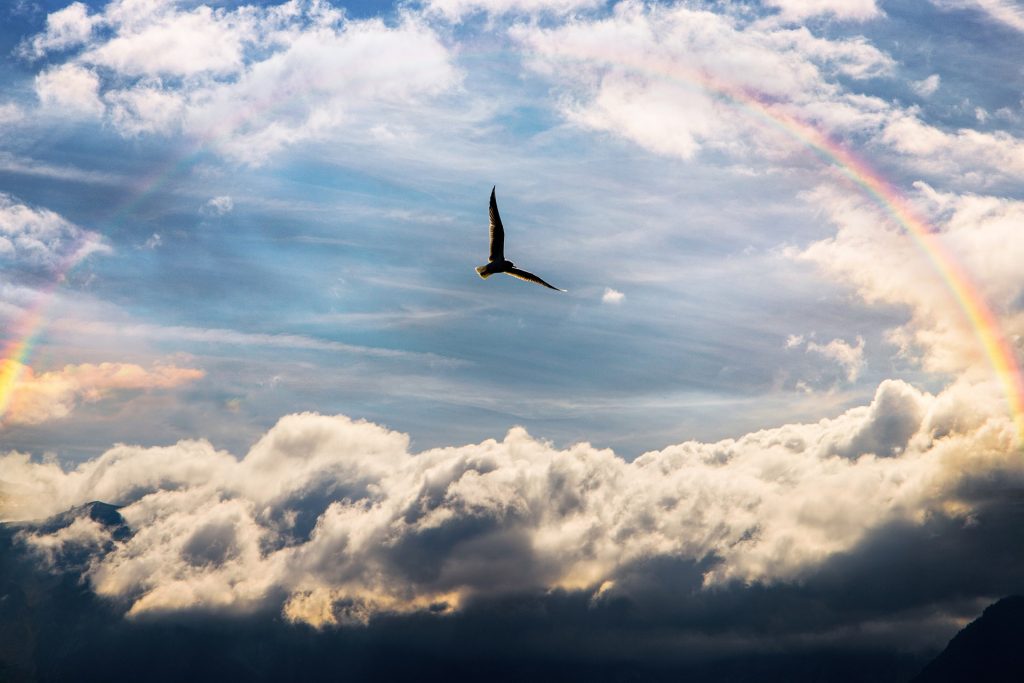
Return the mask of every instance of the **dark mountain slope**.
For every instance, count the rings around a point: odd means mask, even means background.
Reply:
[[[944,651],[925,667],[911,683],[946,683],[961,682],[984,683],[1017,683],[1024,680],[1024,596],[1011,596],[1002,599],[987,608],[979,618],[969,624],[954,637]]]

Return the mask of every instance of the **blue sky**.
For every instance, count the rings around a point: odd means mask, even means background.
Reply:
[[[825,158],[767,120],[775,111],[822,133],[877,171],[926,220],[976,284],[1016,352],[1024,329],[1019,272],[1024,211],[1024,9],[1002,0],[693,2],[562,0],[429,0],[392,5],[304,0],[286,3],[119,0],[69,3],[22,0],[0,11],[0,327],[6,343],[22,340],[33,308],[43,300],[43,319],[0,426],[3,451],[19,468],[0,488],[53,492],[47,506],[99,498],[134,503],[131,482],[88,491],[75,482],[127,447],[140,458],[212,448],[206,465],[222,473],[218,449],[240,458],[321,426],[314,414],[363,420],[405,434],[408,453],[503,448],[514,470],[518,444],[541,460],[586,451],[609,471],[663,458],[728,500],[727,473],[701,470],[736,458],[737,501],[835,490],[842,510],[818,526],[786,507],[765,511],[764,544],[747,555],[702,537],[675,551],[721,558],[704,582],[791,580],[897,519],[973,514],[960,489],[975,472],[1016,482],[1018,437],[978,337],[924,253],[880,205]],[[558,293],[503,276],[480,280],[472,269],[487,258],[487,195],[496,184],[509,258],[568,292]],[[569,566],[551,585],[603,585],[603,557]],[[757,99],[765,110],[739,105],[683,76],[692,72]],[[887,497],[842,498],[874,475],[900,489]],[[85,238],[97,247],[64,275],[58,264]],[[792,451],[807,474],[771,469],[782,448]],[[787,551],[787,533],[807,539],[807,551]],[[462,588],[423,587],[424,601]],[[285,611],[302,621],[305,607],[293,601]],[[43,474],[58,461],[68,479]],[[392,604],[368,588],[369,605]],[[5,514],[28,514],[22,499]]]
[[[575,21],[582,27],[616,16],[598,6],[572,19],[557,13],[485,12],[472,5],[449,17],[424,7],[349,6],[331,29],[378,20],[382,37],[413,23],[436,62],[438,83],[396,81],[397,96],[353,101],[353,118],[298,132],[291,143],[245,141],[247,125],[265,134],[277,117],[292,121],[345,108],[347,78],[358,78],[359,63],[332,63],[338,83],[282,87],[256,105],[249,94],[225,95],[229,130],[210,119],[187,123],[117,108],[116,91],[162,92],[170,100],[237,83],[282,45],[244,44],[238,53],[179,68],[128,42],[129,28],[100,21],[83,43],[45,47],[47,13],[63,10],[61,3],[10,6],[4,25],[4,104],[18,115],[5,126],[3,188],[14,200],[101,235],[108,250],[77,266],[59,293],[29,364],[38,371],[85,362],[182,363],[207,375],[166,395],[118,393],[95,402],[78,402],[67,418],[7,428],[11,446],[75,458],[123,439],[152,445],[199,434],[235,451],[246,446],[281,415],[302,409],[364,417],[410,433],[419,447],[484,439],[517,424],[560,444],[586,439],[629,456],[687,438],[717,439],[794,420],[815,420],[868,401],[881,378],[901,376],[933,389],[948,378],[923,375],[885,342],[884,333],[907,315],[896,306],[867,305],[828,273],[784,255],[833,234],[835,227],[807,195],[828,171],[824,161],[784,140],[782,150],[752,151],[749,138],[763,133],[750,113],[731,111],[745,130],[715,132],[690,152],[639,145],[621,130],[596,130],[568,115],[581,88],[572,75],[545,73],[523,35]],[[820,71],[811,87],[835,89],[830,97],[871,97],[946,134],[965,126],[984,135],[1012,134],[1020,128],[1018,33],[976,7],[883,7],[868,21],[810,14],[788,22],[768,7],[708,6],[736,23],[736,37],[754,33],[767,42],[801,30],[821,42],[820,53],[785,50],[786,59]],[[992,187],[1012,197],[1013,177],[952,178],[925,158],[892,158],[877,132],[837,134],[907,193],[915,180],[958,191]],[[471,268],[486,254],[486,198],[494,183],[508,225],[510,254],[570,292],[558,297],[511,280],[478,281]],[[206,16],[210,27],[231,26],[252,5],[184,3],[160,10],[173,40],[187,40],[188,16]],[[829,358],[785,347],[790,334],[863,345],[864,367],[853,381]],[[94,100],[70,90],[42,102],[43,74],[78,64],[99,79]],[[852,78],[829,67],[850,42],[878,53],[847,59],[875,60],[876,77]],[[9,285],[41,285],[13,259],[4,270]],[[302,335],[317,349],[264,341],[261,335]],[[231,343],[196,341],[199,329],[237,333]],[[124,57],[91,58],[105,46],[128,46]],[[79,14],[94,20],[113,10],[94,2]],[[308,16],[292,20],[289,31],[315,31]],[[914,90],[931,76],[940,84],[925,96]],[[618,304],[601,301],[606,288],[624,295]],[[365,351],[337,351],[334,343],[365,347]],[[219,210],[206,205],[215,197],[228,198]],[[117,335],[120,326],[145,332]]]

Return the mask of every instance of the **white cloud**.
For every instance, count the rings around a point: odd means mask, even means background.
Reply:
[[[484,11],[492,15],[516,13],[534,14],[544,12],[558,14],[565,14],[598,7],[604,5],[604,0],[427,0],[425,4],[429,9],[442,15],[451,20],[457,20],[468,14]]]
[[[620,304],[625,298],[625,294],[612,288],[605,288],[602,298],[602,303],[609,304]]]
[[[870,78],[892,74],[894,60],[864,39],[820,39],[805,28],[793,28],[769,22],[744,23],[741,19],[683,6],[648,5],[628,1],[617,4],[611,16],[567,21],[550,28],[519,23],[510,30],[523,47],[529,66],[561,87],[561,105],[567,119],[585,128],[617,134],[656,153],[690,159],[705,148],[735,156],[755,154],[774,163],[803,147],[798,135],[788,135],[783,130],[800,129],[812,137],[820,134],[863,147],[865,140],[899,153],[911,168],[975,188],[1024,177],[1024,140],[1004,131],[944,130],[923,121],[919,109],[851,92],[836,77]],[[911,86],[923,97],[939,86],[938,75]],[[782,126],[764,125],[765,118],[779,120]],[[608,43],[618,46],[613,53],[606,49]]]
[[[5,103],[0,106],[0,125],[9,125],[17,123],[25,119],[25,114],[22,108],[18,105],[14,103]]]
[[[286,416],[239,460],[204,441],[184,441],[164,449],[121,446],[68,470],[15,453],[0,458],[0,516],[6,519],[48,515],[97,498],[127,506],[120,511],[135,534],[94,555],[87,577],[100,595],[126,600],[135,615],[153,611],[281,609],[287,618],[316,626],[367,619],[382,612],[408,612],[443,602],[455,610],[468,598],[511,591],[610,586],[631,566],[656,558],[716,560],[704,576],[708,587],[732,580],[767,583],[797,580],[890,523],[919,524],[936,515],[967,518],[972,506],[957,493],[971,477],[1017,487],[1024,482],[1024,465],[1014,447],[1014,426],[999,413],[998,396],[990,385],[958,383],[936,398],[895,380],[881,384],[872,403],[816,424],[789,425],[715,443],[686,442],[627,461],[583,443],[561,450],[513,428],[503,440],[410,453],[408,437],[369,423],[312,414]],[[27,540],[42,547],[56,541],[41,531]]]
[[[108,114],[112,123],[123,135],[134,136],[150,133],[171,133],[178,129],[186,110],[186,103],[181,94],[165,88],[158,80],[139,84],[127,89],[109,90],[102,97],[109,104]]]
[[[880,130],[877,139],[894,151],[901,154],[916,168],[935,175],[948,177],[951,182],[966,182],[969,187],[987,187],[998,181],[1018,179],[1024,176],[1024,140],[1004,131],[982,132],[967,128],[949,131],[938,128],[921,120],[915,110],[903,111],[893,110]]]
[[[0,193],[0,260],[12,259],[25,264],[52,267],[77,253],[79,258],[84,258],[88,253],[107,250],[98,235],[82,229],[54,212],[43,208],[35,208],[22,204],[8,195]]]
[[[205,215],[212,216],[222,216],[232,211],[234,207],[234,202],[230,196],[223,195],[212,198],[208,201],[200,208],[200,212]]]
[[[317,0],[291,2],[269,7],[242,6],[231,10],[200,6],[186,11],[174,3],[127,1],[110,2],[97,18],[106,30],[92,34],[82,50],[37,77],[36,89],[42,102],[70,115],[104,116],[123,135],[186,133],[235,160],[256,165],[285,147],[344,131],[383,129],[404,111],[454,87],[460,81],[448,50],[434,30],[414,14],[404,14],[395,26],[377,19],[347,21],[342,11]],[[48,40],[44,33],[32,39],[41,44]]]
[[[21,45],[21,52],[30,57],[38,58],[51,51],[63,50],[79,46],[88,42],[99,19],[98,15],[90,15],[87,6],[80,2],[75,2],[47,16],[45,32],[35,36]]]
[[[325,28],[297,33],[286,48],[250,66],[235,82],[220,84],[194,94],[185,127],[194,134],[208,136],[225,155],[245,163],[259,163],[286,146],[324,137],[345,126],[362,130],[381,125],[381,118],[396,108],[403,109],[425,97],[436,95],[458,82],[447,51],[430,28],[411,19],[392,29],[378,21],[350,22],[339,30]]]
[[[67,165],[57,165],[39,161],[35,159],[15,156],[4,152],[0,152],[0,169],[11,173],[88,183],[116,185],[124,182],[125,178],[119,175],[96,170],[87,170]]]
[[[865,365],[863,355],[865,342],[863,338],[858,335],[856,347],[841,339],[834,339],[826,344],[820,344],[810,340],[806,346],[807,351],[819,354],[836,362],[844,369],[848,382],[856,381]]]
[[[635,2],[618,3],[612,16],[590,21],[576,20],[550,29],[519,24],[511,32],[527,52],[530,66],[566,87],[566,116],[585,127],[615,132],[655,152],[689,158],[705,145],[737,153],[756,148],[776,158],[781,150],[794,149],[794,142],[776,130],[760,126],[760,119],[734,103],[755,98],[795,111],[798,117],[853,131],[876,127],[886,104],[869,98],[849,96],[829,78],[837,73],[862,78],[886,74],[893,65],[892,59],[862,39],[828,40],[817,38],[804,28],[792,29],[758,24],[746,25],[734,18],[681,6],[650,6]],[[618,46],[612,54],[606,48],[610,43]]]
[[[767,0],[765,4],[769,6],[778,8],[783,19],[791,21],[800,21],[812,17],[823,15],[830,15],[838,19],[864,21],[878,17],[882,14],[876,4],[875,0]]]
[[[893,331],[890,337],[910,355],[918,354],[926,370],[957,373],[970,372],[990,375],[989,359],[966,312],[959,305],[944,277],[936,270],[928,253],[889,217],[863,199],[841,191],[822,187],[807,196],[810,201],[822,208],[838,229],[834,237],[816,242],[800,253],[800,257],[815,262],[833,277],[850,284],[867,302],[900,306],[909,311],[909,321]],[[992,197],[937,192],[923,183],[917,183],[916,210],[929,219],[946,251],[956,259],[956,265],[972,282],[971,306],[979,299],[996,314],[1008,339],[1024,333],[1024,320],[1018,304],[1022,291],[1018,265],[1024,256],[1024,235],[1016,228],[1024,218],[1024,202]]]
[[[100,81],[98,75],[93,71],[70,62],[47,70],[36,76],[35,83],[36,94],[43,105],[63,113],[91,116],[101,116],[105,108],[99,97]]]
[[[934,94],[938,89],[940,85],[940,76],[937,74],[933,74],[920,81],[913,82],[911,86],[915,93],[922,97],[927,98]]]
[[[1024,10],[1016,3],[1011,0],[932,0],[932,4],[943,9],[973,9],[983,13],[992,19],[1016,30],[1024,32]]]
[[[152,250],[157,248],[161,246],[163,242],[161,236],[157,233],[153,233],[146,241],[144,244],[144,248]]]
[[[216,11],[205,5],[188,12],[161,10],[149,16],[148,21],[118,26],[117,35],[85,52],[80,58],[87,63],[108,68],[127,76],[165,76],[187,77],[201,74],[226,75],[239,72],[243,65],[244,42],[252,37],[251,12],[234,12]]]
[[[58,370],[37,373],[30,367],[9,359],[0,360],[0,378],[15,377],[9,388],[3,387],[9,394],[9,403],[0,414],[0,425],[36,424],[68,416],[80,402],[98,402],[114,391],[173,388],[204,377],[202,370],[164,365],[147,370],[135,364],[111,363],[68,365]]]

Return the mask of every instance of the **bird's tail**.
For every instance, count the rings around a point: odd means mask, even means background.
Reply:
[[[487,266],[479,266],[475,268],[475,269],[478,274],[481,278],[486,279],[494,273],[487,272]]]

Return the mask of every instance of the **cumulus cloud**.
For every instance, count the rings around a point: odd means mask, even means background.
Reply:
[[[813,243],[796,255],[816,263],[831,275],[850,285],[867,302],[901,306],[909,310],[910,320],[892,331],[890,337],[908,356],[917,357],[928,371],[990,373],[989,360],[968,315],[955,298],[948,282],[935,268],[928,254],[909,238],[902,227],[864,199],[823,186],[807,196],[838,226],[836,236]],[[944,246],[972,282],[970,286],[1000,320],[1003,329],[995,333],[1010,339],[1024,335],[1024,320],[1018,304],[1022,289],[1015,264],[1024,256],[1024,238],[1015,227],[1024,217],[1024,203],[1009,199],[970,194],[940,193],[923,183],[917,183],[917,207],[929,218]]]
[[[456,85],[459,79],[448,51],[432,28],[414,14],[404,14],[394,27],[378,19],[348,21],[342,11],[325,2],[309,0],[267,7],[243,6],[230,10],[206,6],[184,9],[175,3],[112,2],[88,21],[105,27],[102,32],[80,34],[81,50],[37,76],[36,89],[41,102],[70,116],[102,116],[124,135],[184,133],[215,145],[223,153],[243,163],[260,163],[279,149],[344,129],[360,130],[383,126],[395,111],[438,95]],[[56,44],[49,30],[29,41],[43,51]]]
[[[0,259],[36,266],[53,267],[77,252],[80,259],[90,252],[107,250],[99,236],[72,223],[56,213],[47,209],[30,207],[5,194],[0,193]]]
[[[46,29],[44,33],[35,36],[21,45],[20,50],[24,55],[34,58],[38,58],[51,51],[58,51],[79,46],[88,42],[99,19],[98,15],[91,15],[86,5],[80,2],[75,2],[66,7],[49,14],[46,20]]]
[[[108,108],[107,113],[115,128],[127,137],[156,133],[166,134],[175,131],[180,124],[186,110],[186,102],[180,94],[164,88],[160,79],[140,83],[125,89],[108,90],[103,97]]]
[[[117,35],[89,49],[81,58],[85,62],[110,69],[119,74],[134,76],[190,77],[200,74],[223,75],[239,72],[243,65],[244,42],[251,37],[253,27],[249,21],[252,12],[216,12],[205,4],[190,11],[173,11],[169,6],[158,6],[145,20],[129,23],[116,23]]]
[[[865,341],[858,335],[856,347],[841,339],[834,339],[826,344],[822,344],[812,341],[808,342],[806,346],[807,351],[819,354],[838,363],[844,370],[848,381],[853,382],[858,378],[865,365],[863,354]]]
[[[200,212],[204,215],[211,216],[221,216],[231,212],[234,208],[234,204],[233,200],[230,196],[222,195],[210,199],[200,208]]]
[[[602,296],[602,303],[609,304],[619,304],[626,298],[624,293],[609,287],[606,287]]]
[[[893,112],[880,131],[879,140],[895,151],[905,155],[918,168],[937,174],[963,174],[977,185],[983,186],[1007,177],[1018,178],[1024,175],[1024,140],[1004,131],[982,132],[967,128],[949,131],[927,124],[911,112]]]
[[[172,366],[157,366],[150,371],[136,364],[112,363],[69,365],[57,370],[36,373],[31,367],[10,359],[0,360],[0,377],[10,384],[6,409],[0,416],[0,425],[36,424],[68,416],[80,402],[98,402],[116,391],[159,389],[173,388],[202,378],[205,374],[202,370]]]
[[[87,575],[96,593],[126,601],[132,614],[203,610],[241,612],[274,607],[291,620],[319,626],[364,622],[381,613],[459,610],[472,598],[558,588],[591,590],[608,600],[634,586],[637,568],[667,561],[703,566],[698,586],[797,581],[890,524],[919,525],[936,516],[966,518],[973,508],[961,495],[967,480],[1024,482],[1012,422],[997,411],[963,412],[966,405],[999,405],[991,385],[959,383],[935,397],[896,380],[881,384],[872,403],[816,424],[789,425],[715,443],[685,442],[629,461],[585,443],[559,450],[515,427],[503,440],[410,453],[408,437],[371,423],[308,413],[284,417],[240,460],[199,440],[158,448],[118,446],[69,470],[13,452],[0,458],[0,513],[5,519],[46,516],[96,498],[117,503],[133,534],[104,546],[84,533],[95,552]],[[29,544],[54,545],[43,529],[26,538]]]
[[[69,63],[54,67],[39,74],[35,80],[35,89],[40,102],[45,106],[61,112],[93,117],[101,115],[105,108],[99,97],[100,81],[95,71],[78,65]]]

